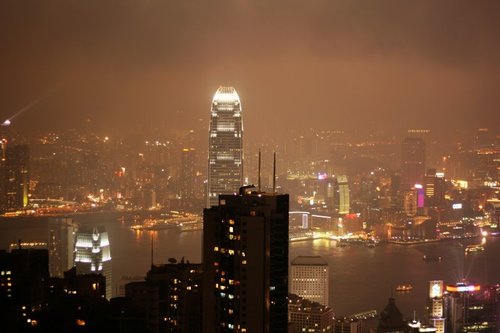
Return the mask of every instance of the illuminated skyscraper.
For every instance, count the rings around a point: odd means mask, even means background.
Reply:
[[[208,179],[207,206],[218,205],[218,195],[223,194],[230,194],[237,193],[239,188],[243,185],[243,147],[242,138],[243,134],[242,111],[240,100],[236,90],[232,87],[223,87],[221,86],[214,95],[211,110],[211,116],[209,132],[209,146]]]
[[[425,180],[425,207],[442,207],[445,201],[444,198],[446,190],[446,185],[444,177],[444,173],[438,172],[434,169],[428,169],[426,173]]]
[[[76,234],[75,255],[74,264],[77,270],[77,274],[90,274],[88,273],[102,274],[106,279],[106,298],[109,299],[112,297],[112,283],[111,256],[110,245],[108,235],[104,228],[92,227],[81,227]]]
[[[473,284],[465,282],[460,282],[453,285],[447,285],[445,289],[447,293],[443,295],[444,297],[444,308],[446,312],[446,323],[445,332],[454,333],[461,333],[498,332],[498,296],[497,286],[486,288],[478,284]]]
[[[211,333],[224,332],[287,332],[288,256],[288,235],[289,221],[288,217],[289,199],[288,194],[271,194],[255,191],[255,188],[241,187],[239,195],[220,195],[218,205],[204,210],[203,257],[203,272],[204,276],[203,293],[203,332]]]
[[[429,303],[428,307],[429,311],[429,324],[436,328],[436,333],[445,333],[444,303],[443,294],[444,289],[444,285],[442,280],[436,280],[430,281],[429,296]]]
[[[349,214],[350,210],[350,194],[347,176],[343,175],[342,175],[338,177],[338,192],[339,200],[338,213],[341,214]]]
[[[329,274],[328,263],[319,256],[299,256],[291,262],[291,276],[290,293],[294,294],[327,307],[329,306],[328,298],[329,296]]]
[[[1,151],[0,172],[0,210],[12,211],[22,209],[28,205],[29,183],[29,150],[27,145],[20,145],[8,147],[6,141],[2,141]]]

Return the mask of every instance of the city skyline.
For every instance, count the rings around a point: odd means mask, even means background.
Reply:
[[[86,331],[123,329],[138,332],[298,332],[359,333],[376,332],[427,333],[494,332],[500,327],[500,269],[494,258],[500,251],[500,149],[500,22],[496,18],[500,5],[494,2],[407,3],[391,0],[375,2],[327,0],[281,2],[277,0],[160,1],[108,0],[27,2],[0,2],[0,196],[0,307],[8,332],[76,329]]]

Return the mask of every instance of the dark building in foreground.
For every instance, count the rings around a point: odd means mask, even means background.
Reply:
[[[153,265],[147,274],[146,281],[151,284],[158,286],[159,302],[160,332],[193,333],[197,333],[201,331],[202,277],[201,264],[193,264],[185,262],[182,259],[180,263],[173,263],[162,265]]]
[[[9,253],[0,251],[0,320],[2,332],[15,332],[19,329],[25,326],[32,313],[40,310],[45,302],[45,288],[49,278],[48,263],[48,251],[31,249],[27,250],[21,249],[16,249]]]
[[[149,332],[197,333],[201,331],[202,281],[201,264],[193,264],[182,261],[179,263],[172,262],[164,265],[153,265],[147,275],[145,281],[131,282],[125,286],[126,292],[126,297],[132,300],[145,314],[146,322],[146,326]]]
[[[403,316],[397,307],[395,303],[395,298],[389,298],[389,302],[382,312],[381,311],[377,329],[377,333],[405,333],[409,332],[410,328],[407,323],[403,318]]]
[[[223,195],[219,197],[218,205],[204,211],[203,268],[204,272],[203,299],[203,332],[287,332],[288,253],[288,226],[289,196],[285,194],[270,194],[255,191],[255,187],[242,187],[238,195]]]

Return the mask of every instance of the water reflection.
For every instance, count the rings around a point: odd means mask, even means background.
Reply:
[[[394,291],[395,286],[405,283],[413,286],[412,292],[402,295],[395,295],[398,306],[405,315],[411,315],[414,309],[422,316],[428,293],[428,281],[433,280],[443,280],[447,283],[455,283],[464,278],[476,283],[491,284],[500,282],[500,265],[496,265],[500,251],[500,238],[488,235],[485,240],[477,239],[405,246],[393,244],[380,244],[372,248],[353,244],[338,248],[335,241],[323,239],[290,243],[290,260],[299,255],[320,255],[328,262],[330,269],[330,290],[329,301],[337,315],[348,314],[374,309],[380,310],[386,305],[387,299]],[[105,226],[110,240],[113,262],[113,274],[118,282],[124,276],[133,277],[145,275],[151,264],[151,240],[153,236],[154,264],[166,263],[171,257],[179,259],[183,257],[192,262],[201,262],[202,231],[179,232],[175,230],[145,231],[134,231],[129,228],[134,222],[131,216],[120,220],[117,214],[97,214],[95,215],[79,215],[72,217],[77,223]],[[26,241],[36,241],[41,234],[47,235],[46,230],[41,230],[40,223],[33,221],[21,233],[12,231],[8,228],[2,228],[0,238],[5,247],[19,239]],[[483,244],[485,250],[465,255],[465,249],[468,244]],[[442,258],[439,260],[423,260],[424,256]]]
[[[359,245],[351,245],[344,247],[336,247],[327,241],[321,240],[310,242],[295,242],[290,244],[290,260],[299,255],[320,255],[328,261],[330,268],[330,303],[338,315],[355,313],[372,309],[380,309],[384,307],[387,299],[393,293],[395,286],[404,283],[414,285],[412,292],[395,296],[399,307],[405,315],[411,315],[415,309],[419,315],[423,315],[428,292],[428,284],[430,280],[443,280],[447,283],[454,283],[465,278],[471,281],[486,284],[496,283],[500,281],[500,269],[491,256],[495,253],[500,253],[500,238],[488,238],[485,251],[479,252],[465,257],[464,247],[471,243],[478,243],[479,239],[460,242],[455,241],[427,244],[406,246],[390,244],[382,244],[374,248],[369,248]],[[423,260],[423,256],[440,257],[442,260]]]

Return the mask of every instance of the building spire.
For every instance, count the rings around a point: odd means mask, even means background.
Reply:
[[[261,189],[261,151],[259,148],[258,161],[258,190],[260,193]]]
[[[154,235],[152,231],[151,234],[151,268],[153,268],[154,264],[154,246],[153,248],[154,242]]]
[[[277,192],[276,191],[276,152],[274,152],[273,159],[273,193]]]

